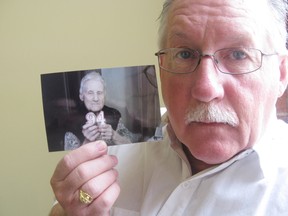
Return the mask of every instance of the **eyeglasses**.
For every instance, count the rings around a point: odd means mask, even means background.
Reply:
[[[277,55],[277,53],[267,54],[262,53],[259,49],[249,48],[237,47],[235,48],[225,48],[218,50],[213,54],[202,54],[198,51],[187,48],[169,48],[161,50],[155,54],[158,58],[160,68],[166,71],[177,74],[185,74],[194,72],[200,63],[202,58],[209,57],[213,60],[214,64],[220,72],[227,74],[244,74],[253,72],[261,68],[263,56],[268,56]]]

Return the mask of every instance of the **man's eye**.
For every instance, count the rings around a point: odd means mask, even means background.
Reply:
[[[192,51],[186,50],[181,50],[183,51],[178,51],[180,52],[176,53],[176,58],[182,59],[186,60],[184,59],[191,59],[192,57],[192,59],[196,57],[196,56]]]
[[[181,51],[183,52],[179,52],[179,54],[177,56],[184,59],[187,59],[191,57],[191,53],[187,51]]]
[[[187,50],[183,50],[176,53],[176,58],[183,59],[187,59],[191,58],[191,52]]]
[[[231,52],[230,57],[235,60],[242,60],[246,58],[247,56],[246,52],[245,52],[241,50],[235,50]]]

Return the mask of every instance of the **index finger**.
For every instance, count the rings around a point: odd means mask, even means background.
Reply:
[[[78,166],[83,163],[87,161],[92,160],[101,156],[107,153],[107,144],[103,141],[94,141],[96,142],[89,143],[84,145],[77,149],[72,151],[68,154],[63,157],[57,165],[53,175],[52,179],[57,182],[58,181],[64,180],[68,174]]]
[[[81,127],[83,128],[81,129],[86,129],[90,127],[98,127],[96,125],[87,123]]]
[[[103,131],[104,130],[106,130],[112,128],[112,126],[108,124],[103,125],[105,126],[100,126],[99,129]]]

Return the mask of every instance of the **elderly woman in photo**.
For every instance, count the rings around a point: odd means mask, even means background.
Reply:
[[[64,150],[71,150],[79,147],[83,144],[93,141],[98,140],[104,140],[110,145],[120,144],[131,143],[132,135],[129,131],[124,125],[121,121],[121,113],[117,110],[113,108],[109,107],[105,105],[105,94],[106,92],[105,83],[101,75],[98,72],[92,71],[85,75],[82,79],[80,84],[79,95],[80,100],[84,103],[87,112],[85,118],[86,122],[81,123],[82,129],[82,134],[78,135],[70,131],[65,133]]]

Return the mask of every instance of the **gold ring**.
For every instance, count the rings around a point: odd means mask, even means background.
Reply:
[[[89,204],[93,201],[92,196],[80,189],[80,193],[79,198],[81,203],[88,204]]]

